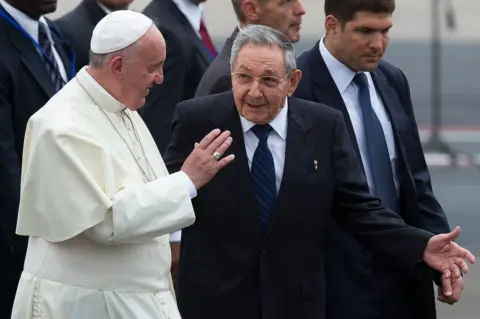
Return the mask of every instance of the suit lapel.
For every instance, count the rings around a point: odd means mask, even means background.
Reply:
[[[196,32],[192,27],[188,20],[173,1],[169,1],[170,3],[170,11],[177,19],[182,25],[187,34],[191,36],[193,42],[199,51],[201,56],[202,64],[206,65],[206,68],[210,64],[213,59],[208,52],[203,42],[199,37]]]
[[[270,218],[267,232],[270,233],[275,229],[275,225],[279,222],[284,211],[282,208],[290,206],[287,203],[292,200],[291,196],[294,186],[300,184],[294,180],[306,177],[307,167],[311,166],[308,159],[313,158],[315,143],[312,139],[312,134],[309,134],[311,130],[311,124],[301,112],[301,108],[297,107],[298,99],[291,97],[289,100],[287,124],[286,151],[282,179],[275,207]],[[285,212],[288,214],[292,212]]]
[[[48,75],[44,60],[43,59],[30,39],[25,36],[12,26],[7,32],[9,32],[9,36],[12,46],[18,50],[21,57],[21,60],[25,67],[43,90],[49,98],[55,94],[55,89],[53,84]]]
[[[308,63],[312,77],[313,91],[317,99],[317,101],[321,103],[341,111],[353,146],[358,158],[361,160],[361,157],[355,134],[351,120],[343,99],[320,53],[319,46],[319,41],[308,53]],[[362,169],[363,171],[363,164]]]
[[[407,171],[411,171],[408,168],[408,163],[403,155],[407,153],[406,152],[403,140],[409,140],[410,136],[409,129],[409,120],[403,111],[403,105],[394,89],[390,85],[384,74],[377,67],[376,71],[371,73],[372,77],[377,93],[382,101],[391,123],[397,152],[397,158],[402,160],[399,163],[397,160],[397,165],[401,162],[407,166]],[[397,174],[400,179],[403,174]],[[403,137],[405,133],[406,137],[404,139]]]
[[[225,180],[227,185],[229,185],[229,193],[232,197],[231,199],[238,207],[242,207],[247,214],[245,217],[251,220],[250,225],[258,225],[257,230],[260,235],[262,233],[259,209],[254,197],[254,193],[251,180],[251,176],[245,146],[243,131],[238,113],[234,103],[232,91],[228,91],[227,93],[219,95],[218,105],[225,106],[225,112],[220,112],[216,109],[212,111],[210,118],[215,127],[225,130],[230,130],[232,138],[232,143],[230,147],[227,151],[227,154],[234,154],[236,159],[219,173]]]

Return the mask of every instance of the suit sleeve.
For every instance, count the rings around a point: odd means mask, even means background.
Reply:
[[[16,139],[12,121],[13,115],[13,108],[9,101],[8,94],[9,90],[7,82],[4,78],[5,72],[0,75],[0,219],[1,232],[8,243],[13,253],[21,253],[26,247],[22,238],[15,235],[17,216],[20,194],[20,181],[21,177],[20,156],[16,150]]]
[[[360,243],[381,255],[395,267],[412,275],[416,275],[423,258],[423,253],[429,240],[433,235],[429,232],[406,225],[400,217],[382,205],[378,198],[369,194],[367,183],[362,173],[361,168],[348,136],[342,115],[338,113],[334,129],[333,146],[334,152],[333,163],[336,189],[334,207],[335,214],[333,218],[348,232],[352,234]]]
[[[411,127],[411,140],[408,152],[408,162],[415,185],[417,194],[418,204],[420,208],[419,216],[423,224],[423,228],[435,234],[446,233],[451,231],[445,214],[441,206],[435,197],[433,192],[430,174],[426,162],[417,126],[412,104],[408,82],[404,74],[400,70],[405,95],[403,98],[407,113],[410,119]]]
[[[161,236],[191,225],[195,219],[189,188],[191,182],[186,175],[182,172],[161,177],[152,182],[133,185],[124,178],[118,177],[128,175],[123,166],[88,133],[70,127],[60,130],[41,128],[42,123],[38,123],[39,129],[30,121],[27,127],[22,177],[22,188],[17,229],[17,234],[25,236],[39,236],[49,241],[56,242],[64,241],[83,233],[100,244],[109,245],[140,242]]]
[[[436,234],[451,232],[447,218],[441,206],[434,195],[430,175],[424,154],[414,113],[408,81],[403,72],[399,70],[400,78],[400,83],[403,83],[404,95],[402,99],[411,124],[410,133],[411,131],[411,140],[409,148],[407,151],[407,159],[415,186],[419,209],[418,215],[422,224],[422,228]],[[441,273],[432,269],[434,282],[438,285],[441,285]]]
[[[146,103],[140,112],[156,143],[162,153],[168,144],[170,137],[170,126],[172,117],[176,106],[182,99],[186,79],[189,66],[189,61],[187,58],[188,52],[184,52],[184,48],[177,38],[167,30],[161,30],[166,42],[167,51],[166,58],[163,68],[164,78],[163,84],[155,85],[150,91]]]

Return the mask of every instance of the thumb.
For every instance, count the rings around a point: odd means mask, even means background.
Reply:
[[[459,237],[461,230],[459,226],[456,226],[454,230],[447,234],[445,234],[445,237],[441,239],[444,239],[446,241],[453,241]]]

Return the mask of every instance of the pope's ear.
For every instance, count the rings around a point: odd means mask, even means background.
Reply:
[[[122,75],[122,71],[124,64],[123,57],[119,55],[112,58],[109,65],[110,66],[110,70],[116,77],[120,77]]]

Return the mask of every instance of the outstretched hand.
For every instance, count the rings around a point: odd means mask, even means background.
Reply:
[[[445,275],[451,276],[451,272],[458,266],[464,273],[468,273],[468,265],[466,261],[467,259],[470,264],[474,264],[475,258],[471,252],[455,243],[454,240],[460,236],[460,227],[457,226],[453,231],[447,234],[441,234],[431,237],[423,254],[423,259],[429,266]]]

